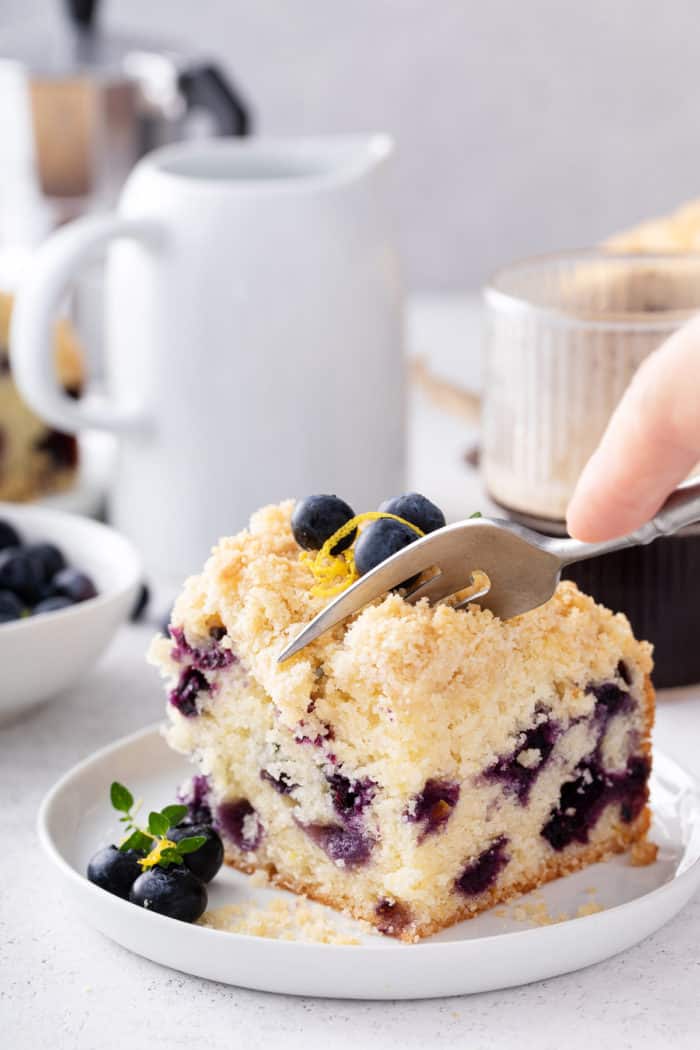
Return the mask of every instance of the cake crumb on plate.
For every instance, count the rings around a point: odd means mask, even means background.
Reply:
[[[270,879],[266,869],[258,869],[250,874],[249,879],[250,885],[259,888],[266,888],[270,886]]]
[[[594,900],[591,900],[586,903],[579,906],[576,913],[576,917],[579,918],[591,915],[603,911],[604,909],[602,905]]]
[[[292,900],[279,896],[272,898],[264,907],[250,901],[241,904],[225,906],[206,912],[199,922],[202,926],[227,932],[290,941],[309,941],[317,943],[339,945],[361,945],[360,937],[341,928],[341,923],[329,919],[318,906],[303,897]],[[363,921],[354,924],[361,934],[372,932],[371,926]]]
[[[633,844],[629,852],[629,861],[631,866],[638,867],[648,866],[656,861],[658,853],[658,846],[649,840],[643,839]]]
[[[604,910],[604,906],[592,898],[596,892],[595,888],[590,888],[585,891],[591,899],[580,905],[574,913],[561,912],[555,915],[551,913],[544,897],[537,896],[530,900],[525,900],[516,905],[511,905],[510,909],[498,909],[495,913],[498,917],[511,919],[520,922],[526,922],[542,927],[566,922],[573,918],[581,918]]]

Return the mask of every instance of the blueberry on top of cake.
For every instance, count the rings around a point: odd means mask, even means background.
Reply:
[[[292,527],[294,503],[288,502],[255,513],[247,530],[219,542],[201,573],[187,581],[172,613],[172,637],[155,639],[150,654],[167,681],[168,742],[196,763],[196,785],[206,784],[206,804],[223,837],[228,862],[246,871],[263,869],[280,884],[371,921],[380,931],[412,941],[625,847],[645,835],[653,699],[650,645],[635,640],[626,618],[597,605],[570,583],[561,583],[550,603],[506,623],[476,605],[460,611],[448,605],[408,604],[398,591],[372,604],[281,665],[276,660],[283,647],[329,600],[318,584],[318,560],[296,542]],[[352,546],[333,555],[353,568],[351,554],[378,514],[349,518],[344,528],[358,531]],[[324,541],[337,544],[339,530]]]
[[[12,303],[12,297],[0,291],[0,500],[17,501],[28,500],[44,494],[66,488],[74,480],[78,463],[78,448],[76,438],[53,428],[41,420],[22,399],[12,379],[9,334]],[[54,362],[58,381],[69,396],[80,397],[84,381],[82,353],[75,332],[67,319],[63,318],[56,323],[54,337]]]

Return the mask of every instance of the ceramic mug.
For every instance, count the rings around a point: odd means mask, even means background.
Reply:
[[[565,534],[564,514],[580,472],[597,445],[616,406],[641,362],[700,309],[700,254],[617,255],[605,250],[561,254],[523,261],[500,271],[486,291],[485,398],[483,417],[482,473],[489,495],[515,520],[550,534]],[[700,609],[697,582],[700,571],[700,528],[693,526],[653,544],[610,553],[569,567],[563,574],[608,608],[626,613],[637,636],[654,642],[654,681],[657,687],[684,685],[700,680],[700,648],[697,644]]]
[[[70,432],[94,427],[117,431],[119,452],[109,494],[113,522],[137,544],[151,573],[172,580],[197,568],[214,540],[243,526],[252,510],[266,503],[316,492],[337,492],[361,512],[403,489],[404,417],[401,292],[387,197],[386,173],[394,146],[384,135],[305,140],[214,141],[169,146],[142,159],[128,179],[116,214],[82,219],[59,230],[43,245],[15,306],[11,339],[14,376],[24,397],[48,422]],[[56,313],[77,270],[109,245],[105,283],[107,393],[70,401],[55,387],[49,339]]]
[[[529,259],[500,270],[485,290],[486,318],[484,369],[485,398],[482,419],[482,469],[488,493],[503,508],[538,527],[537,519],[562,523],[578,477],[598,443],[619,400],[641,362],[700,308],[700,255],[615,255],[603,249]]]

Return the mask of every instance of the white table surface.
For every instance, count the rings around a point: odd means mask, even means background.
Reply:
[[[697,1049],[700,1044],[700,897],[660,932],[626,953],[585,971],[520,988],[462,998],[416,1002],[356,1002],[289,998],[227,987],[170,971],[126,952],[76,920],[66,908],[37,844],[33,824],[40,799],[60,774],[99,747],[161,717],[163,698],[155,672],[144,664],[144,653],[152,626],[124,627],[97,667],[79,687],[0,732],[0,1045],[17,1050],[140,1050],[150,1045],[191,1050],[356,1048],[468,1047],[472,1050],[589,1050],[593,1045],[616,1050]],[[416,397],[412,415],[410,481],[442,499],[452,517],[471,509],[483,499],[460,459],[473,434]],[[700,686],[665,695],[660,701],[656,743],[700,777]],[[459,343],[445,357],[444,375],[460,371]],[[472,332],[473,310],[454,319]],[[474,373],[473,353],[462,377],[471,383]]]

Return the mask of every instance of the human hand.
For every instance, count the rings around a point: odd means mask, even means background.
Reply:
[[[567,524],[570,534],[586,542],[602,541],[631,532],[652,518],[675,486],[684,479],[700,459],[700,320],[700,316],[679,330],[642,363],[611,419],[601,442],[581,474],[567,512]]]

